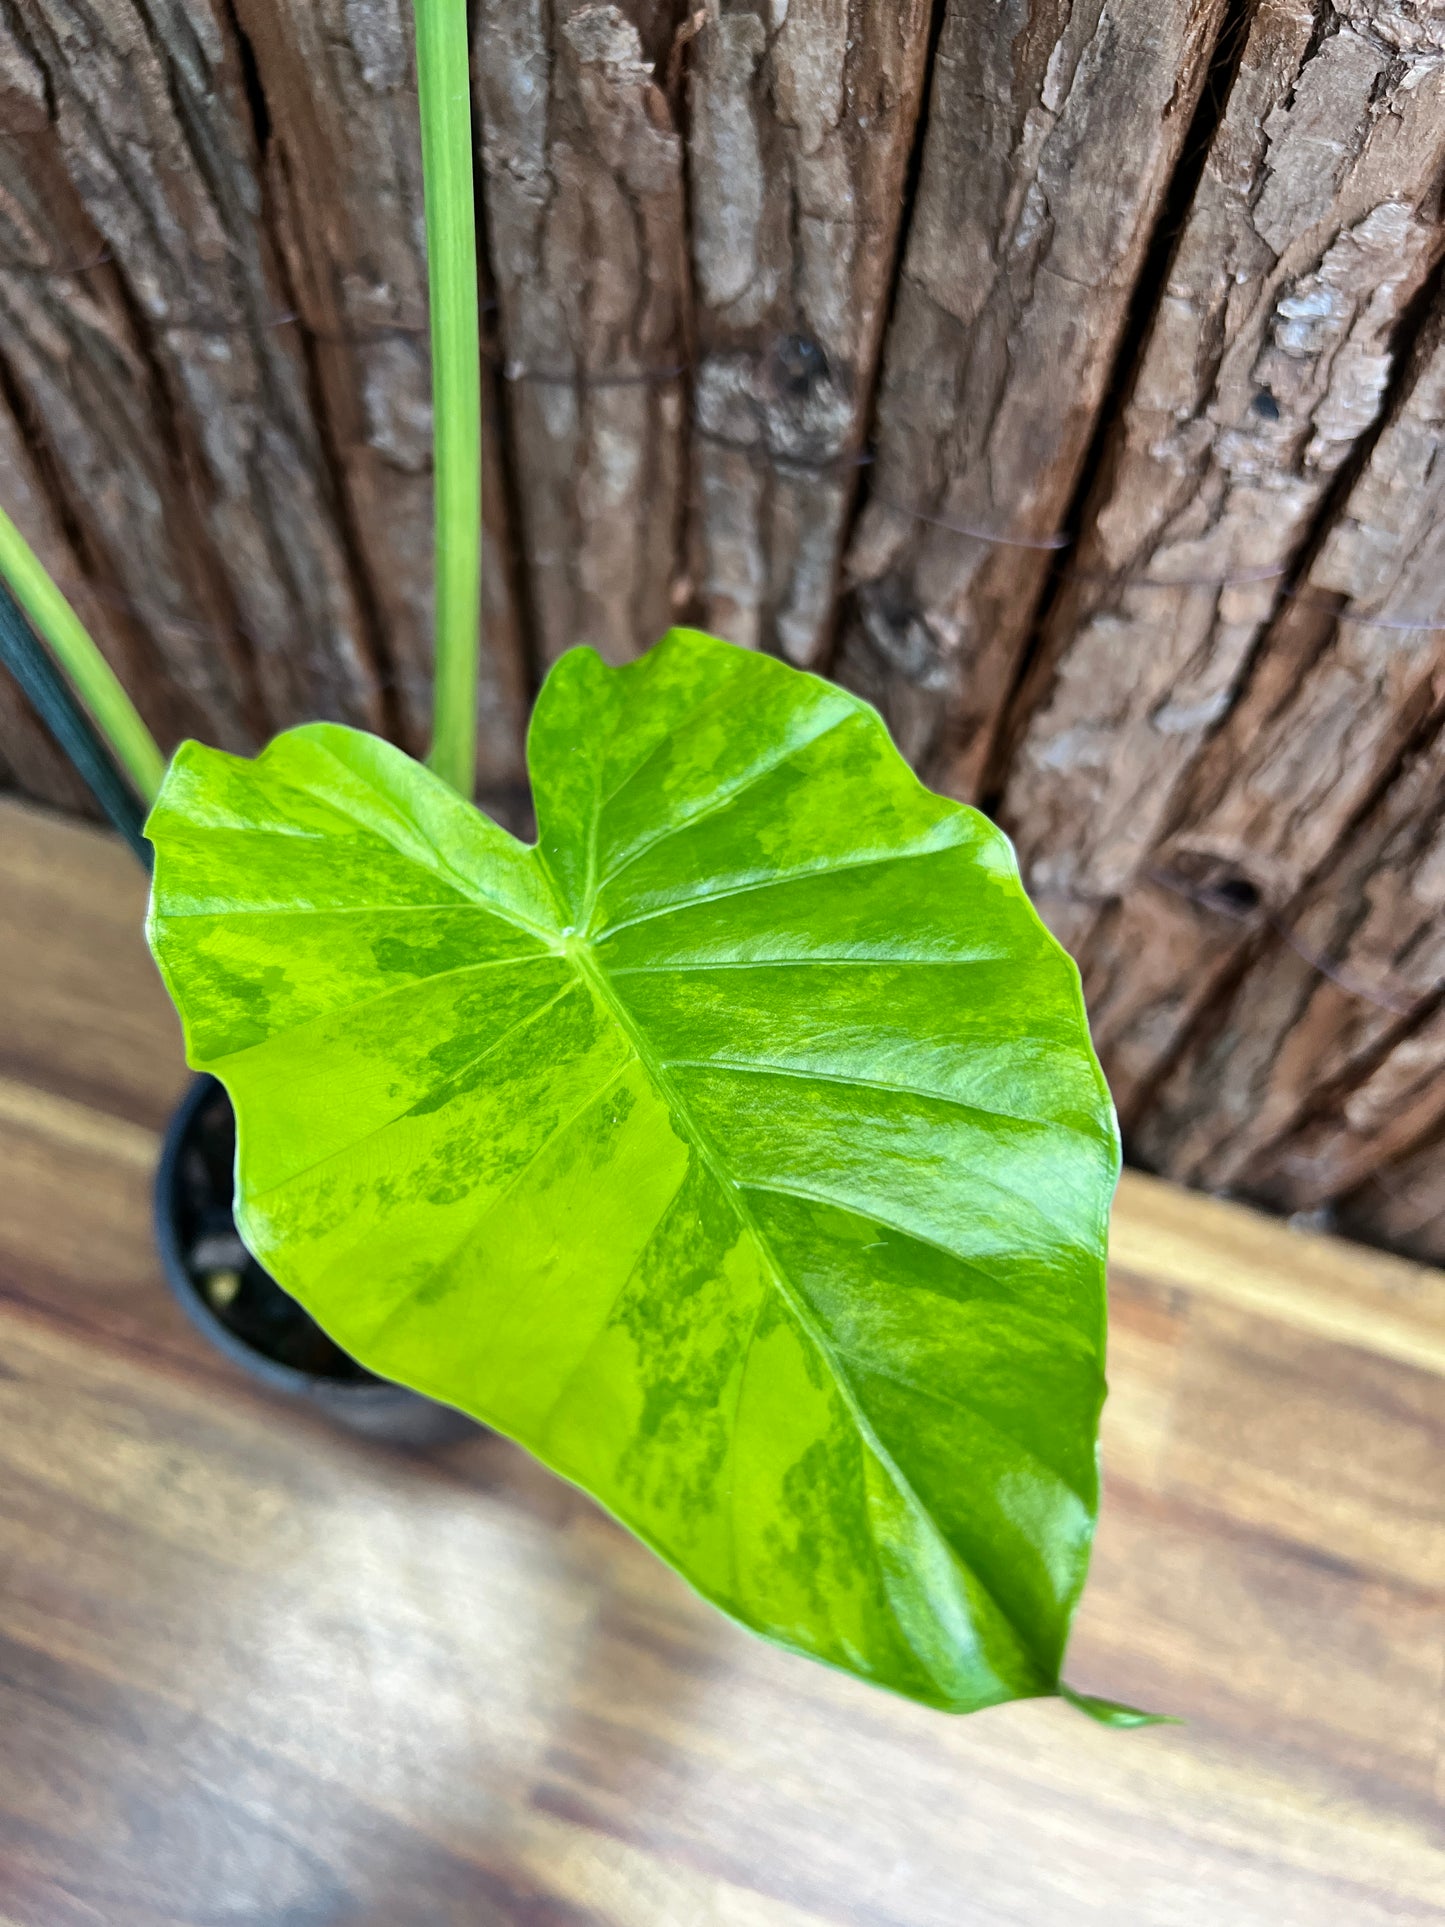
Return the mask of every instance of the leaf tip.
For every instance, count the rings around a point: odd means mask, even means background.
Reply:
[[[1185,1721],[1176,1716],[1156,1714],[1105,1698],[1077,1692],[1060,1682],[1058,1691],[1061,1698],[1098,1724],[1117,1730],[1126,1730],[1159,1725],[1184,1725]]]

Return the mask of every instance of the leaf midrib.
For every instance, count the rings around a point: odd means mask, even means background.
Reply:
[[[922,1520],[950,1562],[965,1568],[1011,1630],[1021,1655],[1032,1665],[1039,1664],[1012,1614],[976,1568],[966,1562],[942,1532],[922,1498],[879,1437],[816,1316],[790,1284],[768,1238],[705,1131],[696,1122],[643,1033],[610,982],[588,939],[571,939],[566,947],[575,965],[627,1037],[635,1055],[733,1211],[739,1223],[763,1257],[767,1280],[825,1361],[863,1441],[918,1518]],[[893,1603],[885,1576],[884,1589],[900,1635],[928,1677],[946,1691],[924,1654],[919,1653]]]

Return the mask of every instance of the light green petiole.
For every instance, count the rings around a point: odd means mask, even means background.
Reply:
[[[37,633],[65,673],[127,778],[146,805],[153,803],[165,769],[165,758],[115,675],[76,614],[8,515],[0,508],[0,571]]]
[[[429,766],[468,799],[475,777],[481,581],[481,410],[477,271],[466,0],[414,0],[430,294],[434,428],[435,572],[434,710]]]

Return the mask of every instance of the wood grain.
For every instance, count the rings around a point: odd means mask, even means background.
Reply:
[[[1110,1237],[1114,1265],[1159,1287],[1183,1291],[1196,1298],[1262,1316],[1282,1328],[1372,1353],[1445,1379],[1445,1282],[1438,1271],[1339,1240],[1316,1238],[1225,1200],[1200,1198],[1166,1182],[1129,1169],[1121,1180]]]
[[[880,704],[904,750],[936,784],[967,800],[976,797],[1049,563],[1047,542],[1065,515],[1104,401],[1131,296],[1226,11],[1222,0],[1123,0],[1105,7],[1098,0],[948,0],[931,80],[920,176],[885,353],[870,492],[847,558],[852,592],[841,623],[840,676]]]
[[[225,747],[241,746],[263,725],[259,687],[202,507],[203,471],[194,444],[194,423],[157,363],[149,337],[150,317],[210,312],[204,289],[188,285],[192,268],[207,278],[200,231],[208,223],[214,249],[218,220],[199,183],[151,222],[126,191],[157,192],[147,148],[178,149],[163,54],[139,32],[136,18],[111,15],[86,28],[70,9],[18,15],[7,7],[0,39],[4,79],[0,131],[5,191],[0,201],[0,379],[4,440],[21,446],[26,474],[12,496],[15,518],[129,685],[165,744],[201,721]],[[128,107],[119,161],[102,151],[72,177],[71,166],[95,139],[93,94],[116,80],[117,68],[135,75],[139,99]],[[133,300],[121,233],[134,227],[143,245],[134,270],[150,301]],[[211,346],[228,356],[224,319]],[[127,184],[123,163],[129,161],[140,179]]]
[[[1445,1155],[1441,1137],[1436,1134],[1388,1164],[1371,1172],[1358,1188],[1343,1199],[1338,1207],[1338,1221],[1348,1232],[1438,1265],[1445,1262],[1445,1201],[1441,1197],[1440,1174]]]
[[[1445,980],[1445,907],[1441,826],[1445,805],[1445,581],[1437,519],[1443,498],[1437,458],[1445,412],[1445,306],[1431,316],[1388,420],[1294,600],[1270,629],[1248,687],[1180,790],[1169,831],[1153,845],[1149,869],[1116,904],[1066,914],[1078,942],[1099,1042],[1138,1152],[1182,1181],[1236,1188],[1286,1211],[1324,1205],[1433,1136],[1442,1118],[1438,1003]],[[1215,891],[1244,891],[1258,909],[1230,916]]]
[[[0,387],[44,461],[40,487],[6,486],[6,502],[84,614],[166,743],[187,732],[239,748],[312,713],[383,727],[420,752],[429,730],[432,542],[429,359],[419,149],[410,27],[396,8],[200,0],[181,8],[122,0],[87,9],[56,0],[0,35],[6,192],[0,205]],[[511,545],[494,432],[487,451],[486,639],[480,697],[479,779],[491,789],[519,781],[525,674],[519,616],[510,587]],[[12,418],[0,404],[0,446]]]
[[[1221,919],[1197,908],[1181,917],[1176,965],[1193,965],[1204,981],[1233,967],[1234,986],[1209,1007],[1136,1125],[1135,1139],[1152,1161],[1186,1179],[1232,1188],[1286,1211],[1319,1209],[1431,1137],[1442,1118],[1440,997],[1445,978],[1445,747],[1437,737],[1405,764],[1382,798],[1308,891],[1274,921]],[[1159,982],[1160,1000],[1183,1001],[1176,984]]]
[[[104,833],[0,804],[0,999],[8,1048],[0,1094],[6,1186],[0,1246],[0,1919],[15,1927],[198,1927],[217,1918],[375,1927],[1034,1927],[1268,1927],[1338,1920],[1365,1927],[1441,1921],[1441,1695],[1445,1680],[1445,1296],[1440,1277],[1131,1177],[1117,1207],[1104,1523],[1069,1670],[1076,1683],[1185,1713],[1188,1726],[1114,1736],[1047,1702],[951,1722],[753,1641],[707,1608],[587,1501],[497,1438],[410,1460],[347,1439],[252,1391],[194,1339],[155,1278],[145,1201],[156,1130],[182,1077],[173,1021],[139,943],[142,878]]]
[[[14,278],[4,357],[33,419],[46,425],[71,510],[119,573],[128,603],[146,611],[184,688],[226,741],[242,740],[302,707],[362,725],[382,720],[377,664],[336,514],[334,479],[310,400],[305,357],[295,329],[277,322],[289,310],[263,179],[263,126],[248,96],[244,55],[223,0],[193,0],[183,9],[158,0],[39,0],[11,30],[43,86],[40,123],[14,140],[5,178],[22,216],[22,256],[48,269],[105,256],[93,274]]]
[[[1445,1255],[1438,1228],[1442,1106],[1441,722],[1445,712],[1439,444],[1445,415],[1445,310],[1439,293],[1442,45],[1439,20],[1399,4],[1332,10],[1268,0],[1261,7],[1085,531],[1077,582],[1061,596],[1020,713],[1028,715],[1003,809],[1046,917],[1079,954],[1098,1040],[1134,1152],[1177,1179],[1237,1192],[1286,1211],[1319,1209],[1342,1197],[1353,1228],[1433,1258]],[[1246,579],[1176,591],[1124,581],[1234,574]],[[1284,233],[1271,240],[1265,226],[1292,207]],[[1396,1165],[1412,1203],[1395,1209]]]
[[[679,9],[668,0],[482,1],[474,14],[473,61],[489,251],[496,289],[507,413],[537,653],[547,665],[571,645],[588,642],[615,663],[632,659],[671,624],[683,565],[688,288],[683,149],[667,84]]]
[[[698,593],[704,625],[745,646],[764,647],[804,667],[819,664],[831,639],[846,518],[854,495],[904,211],[904,185],[916,132],[929,40],[930,0],[791,0],[783,7],[707,1],[689,48],[691,250],[695,296],[694,466]]]
[[[1182,234],[1070,568],[1021,706],[1028,718],[1011,769],[1003,811],[1031,880],[1059,933],[1082,948],[1101,899],[1120,894],[1148,867],[1186,788],[1196,754],[1229,714],[1246,682],[1269,682],[1269,652],[1254,654],[1277,603],[1281,577],[1302,551],[1331,484],[1395,400],[1402,323],[1445,248],[1438,203],[1445,152],[1445,22],[1403,0],[1371,0],[1339,9],[1310,0],[1262,0]],[[1357,534],[1348,508],[1315,588],[1326,611],[1353,593],[1364,616],[1393,584],[1378,547],[1394,533],[1391,513],[1379,516],[1393,463],[1410,464],[1403,446],[1375,461],[1377,502]],[[1309,795],[1324,808],[1318,823],[1307,805],[1290,819],[1311,852],[1328,847],[1378,763],[1362,743],[1357,763],[1339,761],[1302,715],[1292,720],[1291,750],[1316,773]],[[1235,757],[1270,754],[1245,700]],[[1251,848],[1261,832],[1248,810],[1261,784],[1240,775],[1249,792],[1231,830]],[[1289,836],[1265,832],[1260,865],[1286,860]],[[1423,538],[1419,528],[1401,543],[1395,577]],[[1388,705],[1376,728],[1387,737],[1395,712]],[[1365,632],[1351,629],[1347,646],[1366,648]]]

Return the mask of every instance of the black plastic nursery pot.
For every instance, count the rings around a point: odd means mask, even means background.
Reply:
[[[313,1406],[342,1427],[372,1439],[410,1447],[441,1445],[477,1431],[474,1422],[458,1411],[370,1373],[337,1345],[249,1254],[236,1231],[232,1208],[236,1131],[233,1111],[224,1087],[211,1076],[196,1078],[174,1115],[164,1141],[155,1187],[155,1234],[167,1281],[186,1315],[211,1344],[248,1375],[271,1390]]]

